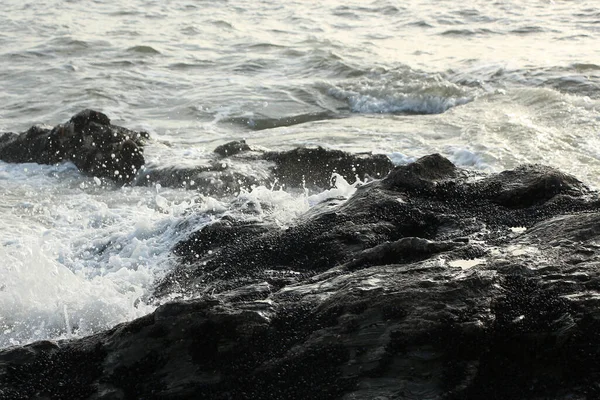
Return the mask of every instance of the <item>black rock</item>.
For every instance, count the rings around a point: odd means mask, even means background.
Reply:
[[[178,187],[196,190],[205,195],[216,196],[222,196],[238,194],[243,189],[249,190],[254,186],[265,184],[270,179],[266,170],[264,174],[250,175],[234,170],[227,165],[221,162],[212,162],[205,165],[201,165],[191,168],[183,168],[171,166],[167,167],[160,167],[148,166],[140,172],[134,184],[141,186],[150,186],[156,184],[166,187]]]
[[[173,249],[182,263],[157,286],[155,298],[181,296],[187,298],[160,305],[154,313],[87,338],[43,343],[0,350],[0,399],[52,398],[87,399],[377,399],[594,399],[600,397],[600,270],[597,263],[600,252],[600,197],[576,179],[548,167],[526,166],[502,174],[482,175],[459,169],[437,154],[391,171],[385,179],[361,186],[350,200],[322,203],[288,229],[227,219],[205,226]]]
[[[298,148],[286,151],[263,151],[259,149],[253,149],[244,141],[233,141],[217,147],[213,152],[219,156],[205,164],[189,168],[182,168],[174,166],[147,166],[134,183],[142,186],[158,183],[164,186],[184,187],[197,190],[206,195],[217,195],[221,196],[238,194],[242,190],[250,190],[254,186],[263,185],[271,187],[306,188],[321,190],[333,187],[332,177],[335,172],[352,184],[358,179],[365,181],[383,177],[394,167],[388,156],[367,153],[353,154],[337,150],[330,150],[319,147],[315,148]],[[251,175],[247,173],[249,164],[253,167]]]
[[[67,123],[59,125],[51,129],[35,126],[20,134],[6,133],[0,137],[0,160],[13,163],[32,162],[43,164],[53,164],[65,161],[72,161],[81,171],[95,176],[107,178],[122,183],[131,182],[144,164],[142,149],[144,139],[148,138],[148,134],[144,132],[137,132],[118,126],[112,125],[108,117],[100,112],[89,110],[84,110],[71,118]]]
[[[283,152],[268,152],[264,154],[264,158],[275,163],[273,170],[274,176],[286,185],[294,187],[303,187],[301,186],[324,188],[330,187],[332,174],[336,172],[352,183],[358,179],[363,180],[367,178],[383,178],[394,166],[386,155],[373,155],[369,153],[361,154],[353,154],[337,150],[330,150],[319,147],[317,148],[298,148]]]
[[[393,172],[386,177],[384,181],[386,187],[404,190],[412,189],[418,191],[431,191],[434,187],[442,182],[457,177],[458,170],[450,161],[438,154],[433,154],[422,158],[410,164],[396,167]]]
[[[234,141],[221,145],[214,149],[214,152],[218,154],[223,157],[232,156],[245,151],[251,151],[250,147],[246,143],[244,139],[239,141]]]
[[[38,126],[33,126],[27,131],[18,135],[13,133],[6,133],[0,136],[0,158],[2,161],[14,163],[35,162],[45,164],[53,164],[61,161],[63,159],[59,151],[50,139],[52,130]]]

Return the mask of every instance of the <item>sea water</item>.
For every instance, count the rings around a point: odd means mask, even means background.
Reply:
[[[88,0],[3,0],[0,25],[0,132],[20,132],[37,123],[58,124],[86,107],[105,112],[115,124],[148,131],[152,135],[144,151],[149,166],[198,166],[211,158],[214,147],[231,140],[244,139],[251,145],[274,150],[317,145],[335,149],[386,154],[398,165],[431,153],[441,153],[459,166],[493,172],[525,163],[542,163],[557,167],[596,188],[600,183],[599,95],[600,75],[600,5],[592,1],[388,1],[275,1],[129,0],[120,4]],[[151,312],[157,305],[148,299],[154,282],[177,263],[169,249],[191,232],[227,213],[245,219],[244,206],[253,205],[252,217],[285,227],[324,198],[350,196],[356,187],[338,178],[333,192],[286,191],[267,185],[227,197],[209,197],[184,188],[123,187],[81,174],[71,163],[51,166],[0,163],[0,347],[44,339],[86,335]]]

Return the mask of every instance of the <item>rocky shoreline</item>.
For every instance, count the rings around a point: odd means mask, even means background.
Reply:
[[[320,148],[301,148],[278,152],[253,149],[243,141],[229,142],[214,149],[214,158],[205,164],[190,168],[171,166],[147,166],[143,153],[143,148],[149,138],[148,132],[130,130],[111,123],[109,117],[100,112],[86,109],[73,116],[69,121],[51,128],[37,125],[22,133],[5,133],[0,136],[0,160],[11,163],[25,163],[54,164],[69,161],[76,165],[79,170],[86,174],[118,183],[144,186],[158,184],[169,187],[185,187],[206,194],[223,196],[237,193],[242,189],[248,189],[254,185],[276,184],[282,187],[324,188],[330,185],[332,173],[337,172],[353,183],[357,179],[380,178],[386,175],[394,166],[385,155],[354,154]],[[252,174],[244,173],[231,167],[237,163],[262,165]]]
[[[233,178],[225,192],[275,176],[287,185],[326,186],[333,171],[349,179],[380,178],[363,185],[345,203],[335,198],[319,204],[289,228],[224,218],[198,230],[173,248],[181,263],[155,286],[156,302],[177,294],[182,298],[161,304],[154,313],[86,338],[53,342],[47,341],[0,350],[0,399],[430,399],[594,399],[600,397],[600,244],[600,196],[573,177],[541,165],[525,165],[514,170],[486,175],[458,168],[436,153],[398,168],[379,156],[355,155],[318,149],[301,149],[274,153],[257,151],[238,141],[217,149],[214,160],[239,157],[272,163],[267,177]],[[82,163],[64,155],[59,160],[46,155],[49,148],[69,149],[80,140],[60,141],[59,129],[0,137],[0,159],[11,162],[32,161],[50,163],[71,159],[84,173],[98,174],[96,161]],[[138,176],[102,175],[118,182],[135,183],[143,172],[142,143],[131,139],[145,137],[126,134],[106,145],[105,149],[135,149],[125,165],[113,166]],[[95,112],[85,111],[84,118],[73,116],[67,137],[85,140],[82,131],[123,132]],[[230,172],[215,160],[214,168],[171,173],[173,186],[192,179],[204,182],[199,190],[211,191],[209,175],[222,176]],[[86,159],[105,160],[107,154],[90,152]],[[7,159],[19,147],[26,156]]]

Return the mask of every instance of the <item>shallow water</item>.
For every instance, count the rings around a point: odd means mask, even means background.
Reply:
[[[549,164],[570,173],[596,188],[600,183],[600,150],[598,109],[600,105],[600,6],[590,1],[472,1],[467,4],[453,1],[294,2],[206,1],[131,1],[117,6],[98,1],[5,1],[0,21],[0,131],[22,131],[36,123],[58,124],[85,107],[105,111],[115,124],[149,131],[152,137],[145,151],[148,164],[166,166],[203,164],[217,144],[244,137],[250,144],[278,150],[300,145],[317,145],[351,151],[369,151],[386,154],[399,164],[436,151],[462,166],[494,172],[529,162]],[[0,164],[0,346],[94,332],[153,310],[145,300],[154,280],[174,264],[168,249],[188,233],[224,213],[240,213],[244,204],[264,205],[251,218],[268,219],[285,226],[326,194],[281,191],[263,187],[233,198],[209,198],[178,188],[113,186],[80,174],[73,165]],[[336,195],[351,195],[353,188],[341,183]]]

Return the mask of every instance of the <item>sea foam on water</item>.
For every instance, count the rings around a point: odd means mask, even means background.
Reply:
[[[4,228],[0,234],[0,258],[3,262],[0,277],[0,347],[27,343],[35,340],[63,338],[88,335],[144,315],[154,310],[156,306],[147,299],[155,281],[173,265],[172,247],[192,231],[226,213],[238,219],[252,218],[286,227],[313,205],[332,197],[349,197],[361,182],[350,185],[340,176],[334,173],[332,189],[312,194],[307,190],[287,191],[280,188],[258,186],[226,199],[203,196],[192,190],[164,188],[158,185],[151,187],[119,187],[104,183],[100,186],[95,178],[80,175],[71,165],[48,166],[28,165],[26,172],[20,165],[0,163],[0,173],[4,184],[0,192],[0,207],[11,210],[0,223]]]
[[[145,303],[144,296],[156,277],[170,265],[170,247],[184,231],[179,231],[177,226],[185,209],[193,205],[193,193],[179,190],[168,190],[162,195],[172,203],[161,208],[152,205],[152,188],[120,188],[111,186],[99,187],[91,177],[82,176],[69,165],[53,166],[30,166],[38,175],[25,180],[22,174],[33,174],[23,171],[21,166],[0,163],[4,184],[0,192],[0,204],[7,212],[1,222],[0,245],[0,259],[4,260],[0,269],[0,347],[42,339],[86,335],[143,315],[153,310],[154,306]]]

